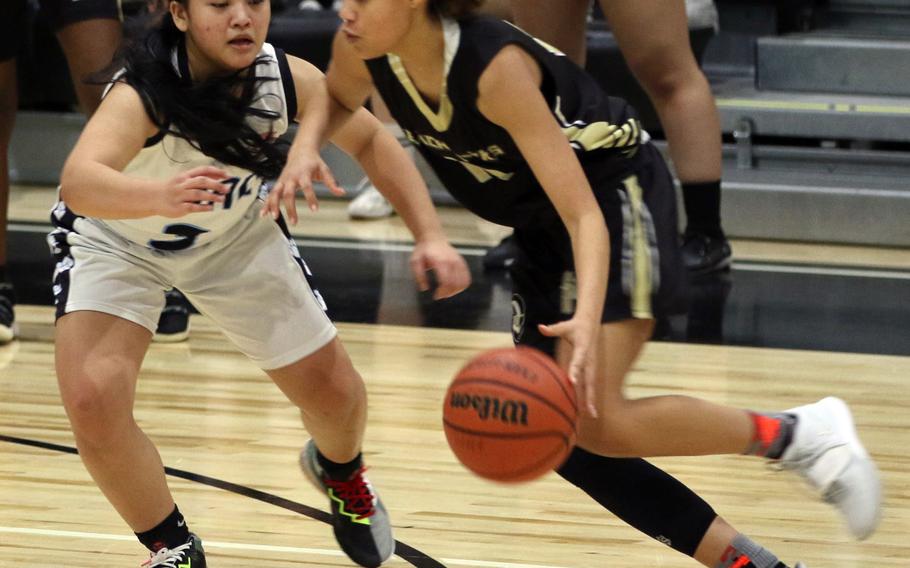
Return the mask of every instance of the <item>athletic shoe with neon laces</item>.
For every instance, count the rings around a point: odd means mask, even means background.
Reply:
[[[395,545],[388,514],[378,495],[364,475],[365,468],[361,467],[348,480],[336,480],[329,477],[319,463],[315,443],[310,439],[300,453],[300,466],[304,474],[316,488],[329,497],[334,534],[341,549],[356,563],[367,568],[376,568],[391,557],[395,549]]]
[[[204,551],[201,541],[195,534],[190,533],[190,539],[184,544],[172,549],[164,548],[150,554],[150,558],[140,566],[143,568],[206,568],[206,561]]]
[[[784,451],[779,462],[780,468],[796,471],[820,494],[823,500],[837,507],[845,518],[850,531],[855,538],[862,540],[874,533],[880,521],[882,504],[880,475],[878,469],[861,442],[855,429],[851,413],[845,402],[835,397],[828,397],[818,402],[784,411],[797,417],[792,443]]]

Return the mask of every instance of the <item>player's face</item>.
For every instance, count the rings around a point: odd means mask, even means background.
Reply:
[[[339,13],[343,22],[341,30],[344,37],[362,58],[367,59],[378,57],[390,52],[394,52],[412,26],[413,19],[426,9],[423,1],[412,2],[411,0],[345,0]]]
[[[265,40],[271,16],[269,0],[188,0],[184,2],[171,1],[170,11],[178,28],[185,33],[188,59],[194,79],[199,80],[209,76],[234,72],[249,66],[253,63]]]

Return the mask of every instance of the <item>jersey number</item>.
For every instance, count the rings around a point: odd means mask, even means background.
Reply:
[[[198,236],[210,231],[194,225],[179,223],[165,226],[162,231],[165,234],[174,235],[181,238],[173,240],[150,240],[148,246],[157,250],[166,251],[177,251],[189,248],[193,245]]]

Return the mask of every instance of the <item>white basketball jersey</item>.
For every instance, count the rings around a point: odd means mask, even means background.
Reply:
[[[228,173],[229,177],[223,182],[231,188],[223,203],[215,203],[214,211],[194,213],[178,218],[154,216],[137,219],[96,220],[131,241],[158,250],[167,251],[182,250],[208,243],[231,231],[265,190],[263,180],[249,170],[221,163],[201,152],[184,139],[171,135],[165,135],[159,139],[153,138],[124,169],[122,173],[140,178],[166,180],[199,166],[216,166]],[[278,113],[276,121],[252,117],[248,123],[264,137],[275,138],[285,133],[296,108],[295,90],[284,53],[265,43],[259,55],[268,61],[256,66],[257,76],[272,77],[278,80],[260,82],[253,100],[254,107]],[[188,72],[184,52],[175,48],[173,58],[175,68],[181,75]]]

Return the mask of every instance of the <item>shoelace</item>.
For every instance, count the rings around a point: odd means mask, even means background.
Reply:
[[[192,541],[172,549],[163,548],[156,552],[151,554],[148,560],[141,564],[142,567],[152,568],[153,567],[161,567],[176,568],[178,561],[182,561],[186,559],[186,552],[192,545]]]
[[[369,517],[375,513],[374,496],[368,483],[363,475],[367,467],[360,467],[348,481],[337,481],[324,477],[325,484],[332,489],[335,496],[344,501],[346,510],[357,515],[357,520]]]

